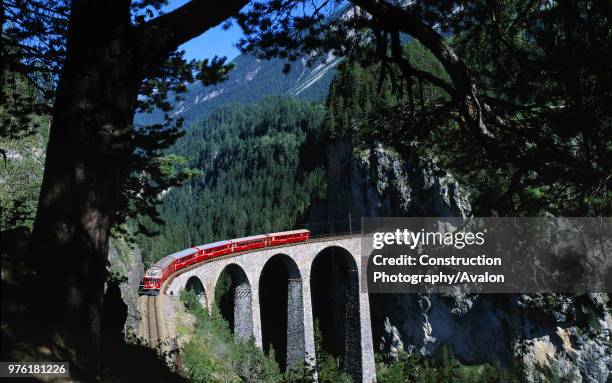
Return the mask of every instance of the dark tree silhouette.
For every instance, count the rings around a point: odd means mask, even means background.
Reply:
[[[169,13],[158,12],[165,1],[129,1],[84,0],[80,1],[3,1],[2,59],[7,64],[1,71],[37,88],[36,96],[9,112],[15,122],[10,131],[17,131],[26,127],[18,119],[28,115],[36,105],[49,106],[54,98],[43,181],[30,245],[29,254],[41,278],[40,298],[45,304],[47,325],[58,355],[71,361],[71,373],[87,381],[98,374],[101,357],[101,315],[110,228],[132,210],[146,210],[153,215],[150,204],[160,183],[167,180],[151,159],[178,136],[177,126],[133,127],[135,110],[149,110],[156,106],[166,113],[166,121],[170,121],[168,93],[185,88],[185,82],[198,78],[207,84],[222,80],[229,69],[222,58],[200,63],[187,63],[176,50],[178,46],[235,15],[248,1],[242,0],[217,2],[191,1]],[[15,92],[10,92],[3,77],[3,105],[15,105]],[[145,200],[137,201],[142,193],[148,194]]]

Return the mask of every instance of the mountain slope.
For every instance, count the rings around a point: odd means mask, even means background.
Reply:
[[[232,103],[243,105],[259,100],[267,96],[292,96],[301,100],[308,101],[321,100],[325,98],[329,84],[334,76],[335,68],[341,59],[330,54],[320,59],[310,67],[305,57],[298,60],[291,64],[291,70],[286,74],[282,73],[286,61],[282,59],[261,60],[249,54],[241,54],[232,61],[236,66],[230,73],[227,80],[219,84],[210,86],[203,86],[200,81],[190,85],[186,93],[182,95],[183,100],[175,105],[172,113],[176,117],[181,117],[185,119],[185,126],[188,127],[194,122],[218,108],[224,105]],[[150,114],[140,114],[136,116],[136,123],[144,125],[161,121],[161,116],[157,111]]]

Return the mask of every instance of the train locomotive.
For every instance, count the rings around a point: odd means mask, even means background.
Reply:
[[[151,266],[146,272],[143,278],[141,286],[141,293],[148,295],[158,295],[161,287],[171,274],[186,267],[214,258],[230,254],[236,254],[245,251],[307,241],[310,236],[309,230],[301,229],[303,230],[297,230],[273,233],[251,236],[230,240],[226,240],[198,246],[182,250],[164,257]]]

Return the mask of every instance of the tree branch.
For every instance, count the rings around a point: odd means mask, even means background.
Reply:
[[[249,0],[232,0],[216,1],[192,0],[171,12],[153,19],[137,28],[140,38],[142,52],[149,58],[164,57],[168,53],[176,49],[180,45],[216,26],[239,12],[241,8],[247,4]]]
[[[413,67],[408,59],[404,58],[398,31],[392,33],[391,46],[391,52],[394,59],[400,68],[403,74],[407,79],[411,76],[427,81],[431,84],[439,87],[448,93],[449,95],[454,96],[456,92],[452,86],[442,79],[428,72]]]
[[[432,52],[448,73],[455,86],[455,99],[458,103],[460,112],[470,128],[479,136],[483,138],[492,136],[485,124],[483,114],[483,108],[476,94],[476,88],[472,81],[467,68],[440,34],[436,32],[434,28],[424,23],[419,16],[414,14],[408,10],[383,1],[371,0],[352,0],[352,2],[367,12],[389,31],[398,30],[413,36]]]

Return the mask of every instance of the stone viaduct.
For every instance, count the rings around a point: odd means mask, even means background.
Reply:
[[[340,261],[344,268],[342,273],[343,285],[333,274],[329,286],[333,286],[337,296],[328,298],[338,303],[343,309],[335,311],[336,332],[340,332],[344,350],[340,350],[344,368],[353,378],[355,382],[375,382],[375,371],[368,294],[360,291],[360,265],[361,243],[359,236],[309,240],[304,243],[258,250],[209,262],[184,272],[171,281],[167,287],[166,294],[178,295],[182,289],[194,287],[202,303],[210,309],[215,298],[215,289],[221,273],[225,270],[230,273],[232,281],[230,292],[233,297],[233,329],[235,336],[244,339],[254,337],[256,344],[261,347],[266,336],[262,320],[262,309],[260,289],[264,274],[270,272],[269,263],[283,264],[286,269],[286,291],[273,292],[287,298],[286,309],[286,328],[283,328],[286,350],[275,349],[276,353],[286,352],[285,367],[304,362],[312,365],[315,360],[313,289],[322,288],[311,283],[315,277],[312,265],[322,260],[328,262],[334,257],[336,267]],[[324,263],[316,269],[329,272],[329,263]]]

